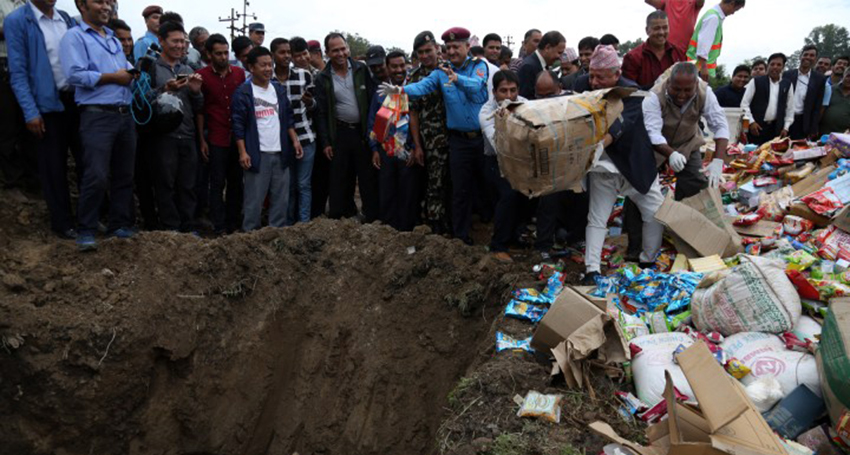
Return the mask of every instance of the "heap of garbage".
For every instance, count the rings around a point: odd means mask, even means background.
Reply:
[[[534,336],[518,340],[497,332],[497,350],[527,351],[553,359],[553,376],[562,377],[567,386],[581,389],[594,369],[622,382],[620,415],[624,420],[646,422],[648,446],[621,439],[606,422],[594,422],[589,428],[612,443],[604,448],[604,454],[654,455],[712,453],[745,453],[802,455],[850,453],[850,183],[850,134],[832,134],[816,143],[778,139],[762,146],[734,145],[724,169],[725,183],[682,201],[673,201],[674,174],[662,176],[669,195],[655,217],[667,228],[666,244],[652,270],[625,261],[618,246],[606,245],[607,274],[597,278],[596,287],[565,286],[565,261],[581,262],[581,250],[574,250],[557,262],[541,264],[533,272],[546,282],[545,288],[516,289],[504,313],[535,325]],[[559,422],[561,397],[530,391],[524,399],[517,397],[518,415]],[[621,211],[616,210],[609,225],[612,236],[621,234]]]

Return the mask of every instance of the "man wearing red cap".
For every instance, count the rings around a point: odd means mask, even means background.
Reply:
[[[643,251],[640,255],[641,267],[648,267],[653,264],[662,240],[663,228],[655,219],[654,215],[663,202],[660,185],[658,181],[653,150],[642,118],[642,99],[637,96],[623,99],[624,109],[619,119],[611,125],[599,146],[604,147],[604,151],[588,173],[588,185],[590,192],[590,207],[586,232],[586,245],[585,260],[586,268],[585,283],[593,284],[601,269],[601,253],[607,231],[607,222],[617,198],[621,194],[631,199],[639,207],[643,220]],[[622,77],[617,51],[611,45],[598,45],[591,58],[589,74],[577,79],[574,87],[576,92],[622,87],[638,88],[634,82]]]
[[[454,236],[471,245],[473,241],[469,235],[472,205],[476,187],[483,187],[484,153],[484,143],[479,118],[480,109],[488,100],[488,90],[489,68],[485,60],[468,57],[470,32],[463,28],[458,27],[447,30],[441,37],[446,44],[449,62],[439,67],[441,71],[433,71],[420,82],[404,85],[403,90],[413,101],[441,89],[446,106],[447,125],[449,133],[450,171],[453,185],[452,206],[452,217]],[[378,89],[382,94],[402,92],[402,88],[385,83]]]
[[[158,34],[160,18],[164,11],[160,6],[152,5],[145,8],[142,13],[148,31],[141,37],[137,41],[134,47],[133,54],[135,61],[139,61],[147,52],[152,44],[159,44]]]

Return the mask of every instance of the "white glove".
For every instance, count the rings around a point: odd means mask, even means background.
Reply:
[[[377,94],[380,96],[386,96],[392,94],[398,94],[402,92],[402,86],[396,86],[386,82],[382,82],[377,89]]]
[[[687,159],[682,154],[675,150],[668,158],[668,162],[674,173],[678,173],[682,171],[687,163]]]
[[[723,165],[723,159],[714,159],[707,167],[708,178],[709,182],[709,186],[713,188],[717,188],[723,179],[722,175]]]

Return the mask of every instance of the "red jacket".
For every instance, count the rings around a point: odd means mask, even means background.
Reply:
[[[677,62],[685,61],[686,57],[683,51],[667,42],[665,45],[665,50],[663,58],[659,61],[654,52],[644,43],[635,48],[624,57],[622,67],[622,73],[625,78],[633,80],[643,89],[648,89],[652,87],[658,77]]]

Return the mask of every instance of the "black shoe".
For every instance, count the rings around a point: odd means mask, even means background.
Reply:
[[[54,231],[54,232],[60,239],[69,240],[75,240],[77,237],[77,232],[72,228],[62,231]]]
[[[642,269],[654,269],[655,267],[655,263],[653,262],[645,263],[640,261],[639,266]]]
[[[596,277],[600,276],[600,272],[587,272],[581,282],[581,285],[586,286],[594,286],[597,284],[596,281]]]

